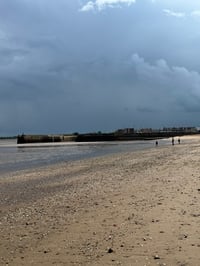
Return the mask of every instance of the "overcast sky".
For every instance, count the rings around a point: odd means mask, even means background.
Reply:
[[[132,127],[138,128],[145,127],[159,128],[166,126],[200,126],[200,1],[193,0],[60,0],[0,0],[0,135],[12,135],[24,133],[70,133],[77,132],[112,131],[119,128]]]

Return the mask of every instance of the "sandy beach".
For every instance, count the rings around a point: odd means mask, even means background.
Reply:
[[[200,136],[181,138],[181,144],[164,146],[130,153],[123,153],[73,162],[62,163],[33,170],[20,171],[0,177],[0,265],[26,266],[31,265],[60,265],[120,265],[131,266],[160,265],[196,266],[200,265],[200,211],[199,207],[200,193]]]

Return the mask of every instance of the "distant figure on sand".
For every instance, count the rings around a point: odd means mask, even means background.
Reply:
[[[172,145],[174,145],[174,137],[172,137]]]
[[[178,144],[180,144],[180,138],[178,138]]]
[[[158,141],[157,140],[155,144],[156,144],[157,147],[158,145]]]

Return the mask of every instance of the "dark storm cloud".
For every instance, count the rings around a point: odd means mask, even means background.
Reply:
[[[157,127],[168,125],[199,124],[200,75],[199,44],[200,4],[196,1],[183,1],[181,6],[173,1],[162,0],[112,1],[105,0],[93,1],[83,1],[26,0],[6,1],[0,0],[0,134],[15,134],[23,132],[35,133],[113,130],[123,127],[144,127],[148,126]]]

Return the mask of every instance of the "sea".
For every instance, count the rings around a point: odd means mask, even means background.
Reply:
[[[139,141],[124,141],[102,142],[85,142],[81,143],[73,142],[52,143],[24,144],[17,144],[17,139],[2,139],[0,142],[0,175],[7,173],[39,167],[44,166],[50,165],[61,162],[67,162],[71,161],[97,157],[112,154],[124,152],[131,152],[150,148],[155,147],[155,140]],[[159,141],[159,146],[169,145],[170,141],[169,139],[163,139]]]

